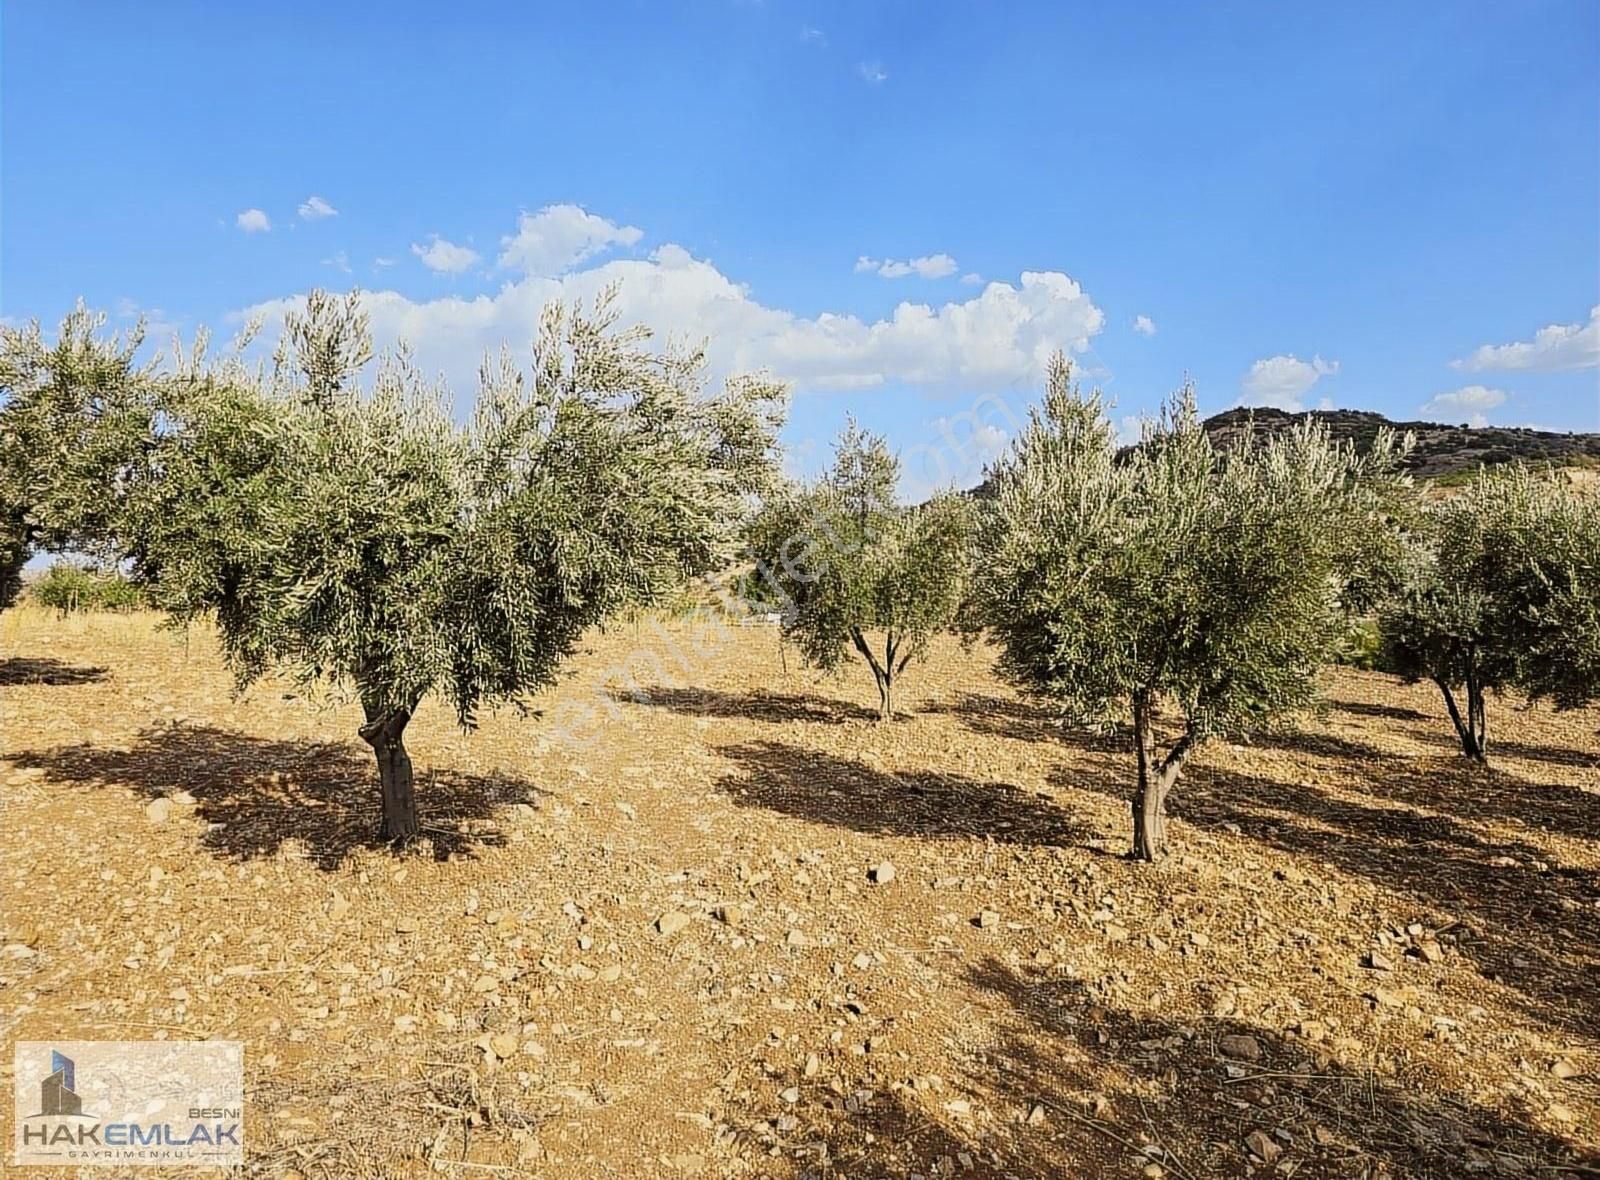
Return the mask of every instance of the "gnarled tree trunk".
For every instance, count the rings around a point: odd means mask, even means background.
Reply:
[[[360,728],[360,735],[374,750],[379,770],[382,813],[381,835],[385,841],[403,841],[416,837],[421,831],[415,799],[413,767],[403,741],[403,734],[413,712],[408,708],[383,708],[365,704],[367,723]]]
[[[1134,833],[1131,854],[1133,859],[1152,862],[1164,854],[1166,842],[1165,813],[1166,800],[1194,743],[1194,730],[1189,728],[1166,755],[1158,761],[1154,733],[1154,694],[1148,690],[1138,690],[1133,697],[1134,731],[1138,772],[1137,791],[1131,805]]]

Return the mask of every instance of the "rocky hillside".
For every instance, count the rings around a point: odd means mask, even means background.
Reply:
[[[1257,429],[1278,432],[1308,417],[1326,422],[1337,439],[1352,439],[1359,449],[1369,446],[1383,426],[1414,435],[1417,444],[1405,464],[1417,478],[1436,478],[1470,472],[1482,464],[1495,464],[1518,459],[1534,463],[1550,462],[1559,465],[1600,465],[1600,433],[1563,433],[1500,426],[1476,427],[1424,422],[1394,422],[1375,412],[1351,410],[1312,411],[1296,414],[1269,408],[1236,408],[1206,419],[1205,427],[1215,443],[1226,446],[1240,437],[1253,417]]]

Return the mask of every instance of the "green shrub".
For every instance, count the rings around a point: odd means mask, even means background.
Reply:
[[[146,604],[141,589],[118,572],[97,570],[62,561],[56,563],[29,588],[29,600],[39,605],[64,613],[98,611],[126,612],[143,608]]]
[[[1358,619],[1353,621],[1339,643],[1334,654],[1335,663],[1365,671],[1381,670],[1383,666],[1382,653],[1382,634],[1375,619]]]

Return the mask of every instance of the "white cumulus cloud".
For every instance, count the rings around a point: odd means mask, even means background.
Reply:
[[[857,69],[858,76],[869,83],[876,85],[885,82],[888,78],[888,74],[880,62],[874,61],[866,61],[858,64]]]
[[[1488,424],[1487,412],[1504,404],[1507,398],[1506,391],[1475,384],[1462,387],[1456,390],[1437,394],[1420,408],[1420,412],[1426,415],[1433,415],[1453,421],[1464,421],[1473,426],[1483,426]]]
[[[236,218],[236,226],[245,233],[250,234],[269,231],[271,227],[270,219],[265,212],[257,208],[250,208],[239,213]]]
[[[558,275],[613,245],[633,246],[643,237],[643,231],[634,226],[621,226],[572,204],[559,204],[546,207],[534,214],[523,213],[519,219],[516,233],[501,238],[502,250],[497,261],[500,268],[516,270],[531,276],[549,276]]]
[[[435,235],[426,246],[413,243],[410,251],[420,259],[425,266],[436,273],[447,274],[459,274],[467,270],[480,260],[480,255],[470,248],[452,243]]]
[[[379,345],[408,340],[425,370],[443,373],[459,391],[471,390],[481,356],[505,342],[520,350],[536,336],[541,308],[550,300],[589,300],[613,283],[619,286],[618,306],[623,322],[649,324],[659,340],[707,341],[711,380],[736,372],[766,370],[804,390],[850,390],[900,383],[934,391],[978,394],[1036,387],[1055,348],[1082,354],[1104,324],[1104,314],[1075,280],[1057,271],[1024,271],[1015,283],[992,281],[963,301],[935,305],[905,300],[885,318],[869,319],[833,311],[809,317],[758,302],[743,285],[680,246],[667,243],[645,258],[620,258],[557,275],[526,274],[488,294],[415,300],[394,291],[372,291],[363,295]],[[430,247],[412,247],[419,256],[463,270],[476,258],[472,251],[436,240]],[[295,296],[246,310],[274,323],[303,297]],[[455,251],[471,256],[461,263]]]
[[[1302,361],[1290,353],[1257,360],[1242,378],[1240,404],[1275,407],[1297,413],[1303,409],[1303,399],[1322,377],[1338,373],[1338,361],[1325,361],[1318,355],[1307,361]]]
[[[855,273],[875,273],[882,277],[892,279],[914,275],[926,279],[942,278],[954,273],[958,268],[954,258],[944,252],[905,260],[876,259],[866,256],[858,257],[854,267]]]
[[[334,217],[338,215],[338,210],[320,196],[313,195],[298,206],[298,215],[301,219],[309,221]]]
[[[1467,357],[1452,361],[1452,368],[1472,372],[1493,370],[1570,371],[1600,366],[1600,305],[1591,308],[1588,323],[1552,324],[1538,330],[1532,340],[1498,345],[1482,345]]]
[[[1138,314],[1133,321],[1133,328],[1136,333],[1148,337],[1153,337],[1157,332],[1157,327],[1152,318],[1144,314]]]

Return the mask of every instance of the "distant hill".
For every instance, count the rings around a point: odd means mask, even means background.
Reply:
[[[1228,447],[1240,437],[1253,417],[1257,431],[1280,432],[1309,417],[1327,424],[1336,440],[1352,440],[1359,451],[1368,448],[1383,427],[1414,435],[1415,445],[1404,466],[1417,478],[1433,479],[1471,472],[1479,466],[1518,460],[1559,465],[1600,466],[1600,433],[1564,433],[1500,426],[1473,427],[1416,421],[1395,422],[1375,412],[1342,409],[1293,413],[1271,408],[1237,408],[1213,415],[1203,425],[1215,444]]]
[[[1395,422],[1376,412],[1337,409],[1290,413],[1276,408],[1233,408],[1206,419],[1202,425],[1217,447],[1230,447],[1242,437],[1253,417],[1257,431],[1278,433],[1309,417],[1327,423],[1335,440],[1352,440],[1359,452],[1369,449],[1381,428],[1388,427],[1400,434],[1412,433],[1416,443],[1403,465],[1415,478],[1450,483],[1468,476],[1481,465],[1492,465],[1518,460],[1531,464],[1549,463],[1556,466],[1592,468],[1600,475],[1600,433],[1563,433],[1516,427],[1452,425],[1417,421]],[[981,500],[994,494],[992,479],[988,476],[968,493]]]

